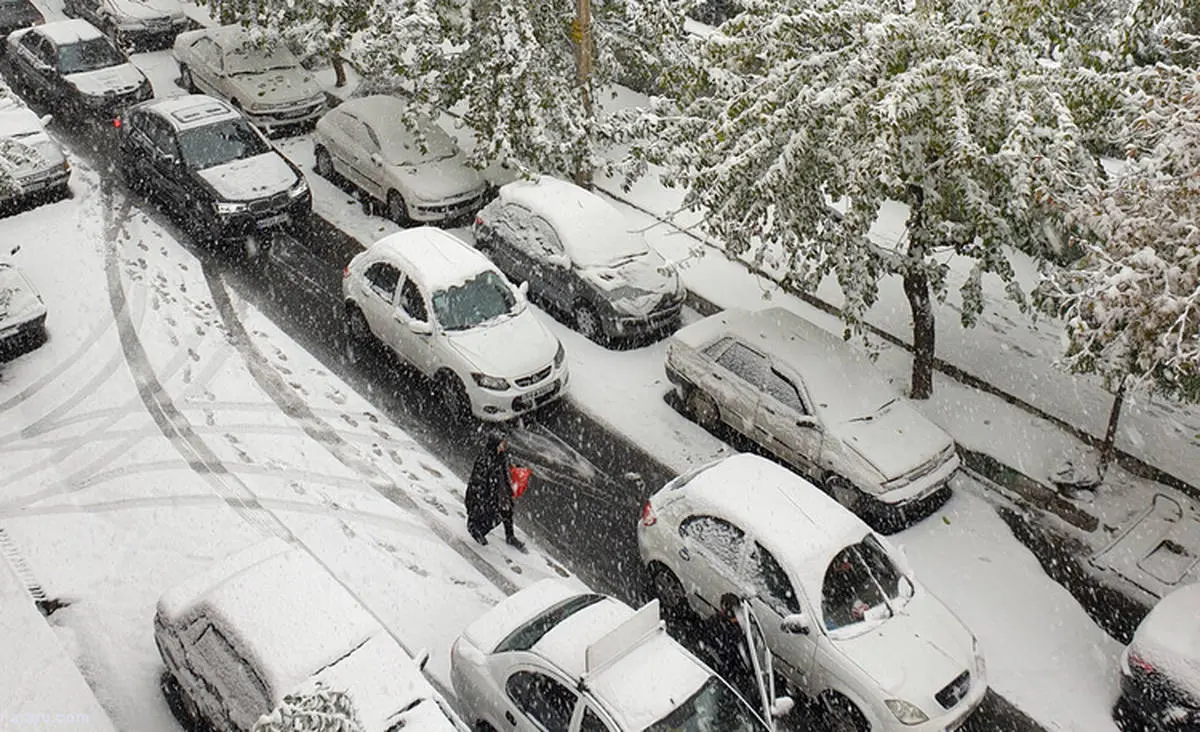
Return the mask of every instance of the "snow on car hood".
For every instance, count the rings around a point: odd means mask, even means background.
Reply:
[[[1200,583],[1195,583],[1176,590],[1162,598],[1141,623],[1135,633],[1130,649],[1154,666],[1157,670],[1194,697],[1200,700]]]
[[[11,265],[0,263],[0,331],[13,326],[35,319],[46,312],[46,308],[33,286],[20,271]]]
[[[519,315],[492,324],[461,331],[445,331],[447,342],[478,371],[495,377],[512,378],[528,375],[552,363],[559,343],[532,311],[526,307]]]
[[[61,150],[46,133],[37,115],[27,108],[0,109],[0,172],[17,180],[62,164],[65,158]]]
[[[119,65],[90,71],[66,75],[64,79],[77,88],[81,93],[91,96],[103,96],[107,91],[122,94],[134,91],[140,86],[144,78],[140,71],[130,63],[124,63]]]
[[[380,631],[350,653],[305,682],[294,693],[314,692],[318,681],[330,689],[346,691],[354,703],[365,732],[383,732],[403,722],[406,729],[454,732],[454,728],[430,696],[432,691],[415,664],[386,632]]]
[[[179,3],[174,0],[110,0],[118,15],[135,20],[147,20],[159,18],[182,19],[183,11]]]
[[[836,648],[869,675],[889,696],[922,705],[965,670],[974,670],[971,632],[936,598],[921,587],[913,597],[894,617],[887,619],[873,629],[854,637],[834,639]]]
[[[313,99],[323,93],[312,77],[305,69],[298,68],[278,69],[254,73],[237,74],[230,77],[230,81],[237,89],[239,97],[251,111],[266,105],[298,105]]]
[[[665,296],[677,296],[681,287],[675,268],[656,252],[648,250],[644,254],[621,261],[612,266],[600,266],[581,269],[579,274],[609,295],[610,300],[619,311],[634,316],[645,316],[654,310]]]
[[[913,406],[903,399],[897,399],[876,412],[829,426],[830,431],[858,454],[883,476],[885,481],[895,479],[934,459],[954,443],[946,432],[919,413]]]
[[[245,201],[266,197],[286,190],[296,183],[297,175],[278,153],[271,151],[259,155],[234,161],[202,170],[197,173],[224,199],[230,201]]]
[[[413,191],[421,202],[435,205],[441,202],[458,200],[469,194],[482,192],[484,182],[478,171],[468,166],[460,154],[452,158],[416,165],[389,165],[390,169],[399,183]]]

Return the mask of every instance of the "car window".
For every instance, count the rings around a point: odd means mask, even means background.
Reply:
[[[341,113],[338,118],[340,125],[346,134],[357,144],[365,148],[370,147],[371,141],[366,125],[356,117],[347,113]]]
[[[764,383],[769,370],[769,365],[766,357],[758,353],[741,343],[734,341],[717,359],[718,363],[756,387],[761,387]]]
[[[525,207],[513,204],[503,207],[503,216],[510,228],[502,234],[513,247],[536,259],[544,259],[555,254],[560,255],[564,253],[562,244],[552,226],[543,218],[535,214]]]
[[[507,692],[518,708],[547,732],[568,732],[569,726],[576,702],[576,695],[557,681],[543,674],[531,671],[518,671],[509,677],[506,686]]]
[[[690,732],[767,732],[767,728],[746,703],[729,685],[715,676],[711,676],[699,690],[661,720],[647,728],[646,732],[676,732],[683,730]]]
[[[393,301],[401,272],[393,265],[383,262],[377,262],[369,267],[365,272],[364,277],[373,290],[389,303]]]
[[[681,536],[691,539],[703,547],[730,568],[736,570],[738,566],[745,540],[744,532],[737,527],[721,519],[709,516],[693,516],[681,523],[680,530]]]
[[[271,71],[289,70],[299,66],[299,62],[282,41],[274,38],[268,38],[261,42],[256,42],[248,38],[241,43],[225,50],[223,63],[229,75],[256,74]]]
[[[237,118],[184,130],[179,133],[179,143],[183,157],[189,168],[196,170],[202,170],[266,153],[270,151],[270,147],[248,121],[242,118]]]
[[[211,671],[221,682],[224,691],[238,698],[225,698],[226,706],[236,706],[246,709],[258,709],[265,713],[269,709],[267,688],[247,660],[240,655],[222,633],[210,624],[198,638],[195,646]]]
[[[516,313],[517,301],[510,285],[496,272],[484,271],[459,284],[435,292],[432,297],[433,308],[440,324],[447,330],[463,330]]]
[[[763,388],[765,392],[786,406],[802,414],[807,413],[796,387],[789,379],[773,369],[766,373]]]
[[[424,300],[418,287],[412,279],[406,279],[401,289],[400,307],[415,320],[423,322],[428,322],[429,317]]]
[[[569,617],[603,600],[605,596],[594,594],[585,594],[573,597],[558,603],[516,629],[498,644],[493,652],[497,653],[529,650],[548,632]]]
[[[208,38],[200,37],[193,45],[193,49],[202,62],[206,65],[219,71],[223,69],[223,61],[220,47],[212,40]]]
[[[873,536],[868,536],[864,541],[846,547],[835,556],[827,569],[822,586],[822,608],[826,629],[833,630],[862,623],[881,620],[892,616],[897,608],[911,595],[912,586]]]
[[[57,49],[50,41],[39,34],[30,33],[25,37],[31,39],[28,47],[35,57],[47,65],[53,67],[58,67],[57,56]]]
[[[579,732],[612,732],[607,724],[589,707],[584,709],[584,711],[581,721]]]
[[[173,131],[166,122],[153,115],[146,115],[142,129],[147,138],[161,155],[177,156],[178,152]]]
[[[75,43],[63,45],[58,48],[58,59],[60,72],[64,75],[91,71],[123,64],[125,60],[119,52],[106,37],[83,39]]]
[[[772,554],[755,542],[747,569],[748,578],[753,586],[759,593],[762,600],[782,616],[800,612],[801,608],[794,588],[785,571]]]

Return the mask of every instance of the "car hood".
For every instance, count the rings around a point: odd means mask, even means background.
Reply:
[[[1195,698],[1200,700],[1200,614],[1200,582],[1174,591],[1160,600],[1136,630],[1130,649],[1154,666],[1156,670]]]
[[[450,346],[480,372],[493,376],[511,379],[532,373],[551,363],[558,348],[557,340],[530,309],[526,309],[516,316],[493,324],[462,331],[445,331],[445,335]]]
[[[255,107],[267,105],[299,104],[310,100],[322,93],[312,76],[305,70],[297,68],[284,70],[275,70],[231,76],[230,81],[238,92],[237,96],[248,106]]]
[[[267,197],[289,189],[297,180],[297,174],[278,153],[271,151],[259,155],[234,161],[196,172],[219,196],[228,201],[246,201]]]
[[[160,18],[169,18],[173,20],[182,18],[183,12],[179,3],[174,0],[109,0],[117,13],[127,18],[137,20],[148,20]]]
[[[890,698],[899,698],[920,706],[930,716],[942,711],[933,696],[965,670],[975,671],[970,631],[936,598],[920,587],[912,599],[898,613],[871,630],[856,636],[832,641],[838,650],[873,679]]]
[[[139,87],[145,78],[137,68],[128,62],[119,65],[91,71],[65,75],[65,79],[82,93],[91,96],[102,96],[108,92],[120,94],[131,92]]]
[[[484,182],[478,171],[468,166],[460,154],[452,158],[416,165],[388,165],[389,170],[398,183],[412,192],[414,198],[423,203],[435,204],[445,201],[455,201],[473,193],[482,193]]]
[[[620,312],[634,316],[646,316],[660,306],[665,298],[674,300],[679,297],[681,285],[676,270],[657,253],[651,250],[640,256],[613,266],[591,267],[580,270],[581,276],[608,294],[609,299]]]
[[[954,443],[946,432],[923,416],[911,404],[900,398],[871,414],[830,425],[831,432],[883,476],[884,481],[895,479],[934,459]]]
[[[402,723],[405,729],[453,732],[454,728],[430,696],[432,690],[414,663],[386,632],[379,632],[349,654],[319,672],[296,689],[292,693],[312,693],[320,683],[329,689],[344,690],[352,699],[365,732],[382,732]]]
[[[0,331],[12,326],[32,320],[46,313],[46,309],[42,300],[33,286],[17,268],[0,262]]]
[[[31,175],[62,164],[65,158],[61,150],[45,131],[38,117],[26,107],[8,110],[0,110],[0,171],[18,179]]]

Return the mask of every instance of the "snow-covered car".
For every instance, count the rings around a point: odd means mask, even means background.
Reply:
[[[358,359],[364,347],[378,340],[437,385],[448,413],[455,418],[470,413],[485,421],[505,421],[555,401],[563,395],[569,378],[563,346],[527,304],[523,288],[514,287],[492,263],[455,236],[433,227],[418,227],[384,237],[353,258],[342,274],[349,358]]]
[[[4,37],[16,30],[44,23],[44,15],[28,0],[0,0],[0,37]],[[0,46],[0,56],[4,49]]]
[[[901,552],[862,521],[804,479],[764,457],[740,453],[674,478],[647,501],[637,530],[639,552],[655,592],[668,614],[712,616],[725,593],[747,598],[775,659],[775,668],[794,691],[815,702],[835,730],[939,732],[958,729],[983,700],[987,687],[984,662],[974,637],[964,624],[914,577]]]
[[[513,594],[470,625],[451,649],[451,681],[475,730],[531,732],[666,732],[670,730],[719,730],[723,732],[765,732],[769,729],[741,696],[665,632],[655,601],[637,611],[619,601],[558,579],[547,579]]]
[[[46,339],[45,324],[47,309],[42,298],[30,280],[11,262],[0,258],[0,358],[6,360],[39,347]]]
[[[1162,598],[1141,623],[1121,658],[1122,693],[1113,715],[1125,729],[1154,732],[1194,732],[1200,729],[1200,582],[1179,588]]]
[[[325,96],[312,74],[304,69],[282,40],[270,34],[260,37],[237,25],[183,32],[175,38],[173,54],[180,67],[180,84],[190,92],[202,92],[225,100],[242,111],[251,122],[264,131],[311,124],[327,110]]]
[[[46,101],[65,111],[82,115],[110,118],[126,106],[152,98],[153,91],[149,80],[99,29],[81,18],[48,23],[13,32],[7,38],[7,55],[16,80],[38,98]]]
[[[953,438],[891,389],[868,355],[820,327],[781,307],[751,312],[729,309],[681,329],[668,340],[664,369],[689,414],[709,430],[724,425],[752,440],[878,528],[888,528],[927,516],[950,496],[949,481],[961,465]]]
[[[469,166],[463,153],[447,133],[431,120],[417,117],[411,129],[404,121],[408,111],[405,101],[391,95],[371,95],[346,101],[324,115],[317,123],[314,138],[314,150],[317,172],[328,179],[342,178],[350,182],[372,201],[378,203],[391,219],[404,226],[417,222],[430,223],[448,221],[472,212],[480,206],[487,187],[479,172]]]
[[[311,192],[302,172],[269,144],[265,137],[236,110],[223,101],[201,94],[146,102],[131,108],[119,118],[118,134],[122,173],[131,187],[157,197],[169,211],[204,239],[215,241],[234,239],[243,243],[249,256],[257,256],[272,231],[306,223],[311,211]]]
[[[0,90],[0,208],[43,193],[53,197],[62,197],[69,193],[70,165],[61,147],[48,134],[44,126],[50,122],[50,116],[39,117],[31,109],[16,101],[16,97],[5,97]]]
[[[63,10],[66,15],[85,19],[106,33],[118,46],[133,46],[147,49],[168,47],[177,34],[186,29],[188,22],[179,0],[64,0]]]
[[[204,570],[162,594],[154,620],[155,641],[166,668],[162,681],[164,696],[188,728],[249,732],[257,721],[284,702],[284,696],[311,694],[320,687],[348,695],[366,732],[393,732],[411,729],[434,732],[454,732],[462,726],[421,672],[424,661],[415,661],[357,600],[305,551],[273,537],[213,563]]]
[[[643,236],[634,230],[618,209],[597,195],[571,183],[547,176],[531,181],[516,181],[500,187],[498,197],[477,213],[475,223],[476,246],[490,257],[514,281],[529,281],[531,297],[569,318],[580,333],[598,342],[624,337],[667,332],[678,327],[685,292],[674,266],[648,246]]]

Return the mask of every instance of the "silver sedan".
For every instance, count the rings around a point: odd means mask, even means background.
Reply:
[[[344,179],[362,191],[368,206],[377,203],[383,207],[389,218],[405,226],[415,222],[434,223],[450,220],[475,211],[481,206],[487,186],[482,176],[467,164],[465,155],[444,130],[431,120],[413,116],[403,100],[386,94],[350,99],[329,112],[318,121],[314,138],[316,170],[327,179]]]

